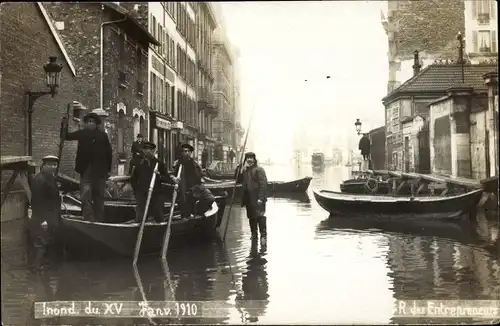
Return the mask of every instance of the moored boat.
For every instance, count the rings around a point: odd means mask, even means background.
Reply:
[[[209,170],[208,168],[205,172],[206,176],[211,179],[214,180],[234,180],[235,178],[234,173],[235,175],[235,171],[222,173]]]
[[[483,191],[480,189],[463,194],[445,197],[432,197],[428,196],[422,197],[398,197],[377,195],[349,194],[325,190],[314,190],[314,196],[319,205],[331,214],[339,216],[364,216],[368,218],[400,218],[407,219],[418,218],[423,219],[427,218],[440,219],[455,219],[474,210],[480,199]]]
[[[300,179],[288,182],[284,182],[274,181],[268,182],[267,187],[269,195],[271,196],[275,194],[298,193],[303,193],[307,191],[311,182],[312,178],[310,177],[305,177]]]

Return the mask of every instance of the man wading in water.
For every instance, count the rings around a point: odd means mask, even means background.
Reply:
[[[80,174],[80,198],[82,202],[82,214],[85,220],[92,221],[104,221],[104,193],[106,185],[106,181],[110,174],[112,162],[112,148],[106,132],[96,127],[102,123],[98,115],[94,113],[89,113],[83,119],[86,128],[70,133],[68,131],[68,121],[64,118],[64,129],[66,133],[65,139],[69,141],[76,140],[78,141],[77,151],[75,163],[75,171]]]
[[[265,246],[267,243],[267,223],[265,214],[267,198],[267,179],[266,174],[263,168],[257,165],[257,161],[255,153],[249,152],[245,154],[243,169],[239,166],[236,171],[236,181],[243,184],[243,190],[242,207],[246,206],[247,216],[249,221],[251,232],[253,242],[257,241],[259,232],[260,230],[261,241],[261,245]]]
[[[61,211],[61,200],[55,174],[59,161],[58,157],[54,156],[47,156],[42,159],[43,163],[40,172],[34,177],[31,185],[32,197],[31,207],[32,211],[32,215],[29,221],[30,236],[36,249],[36,260],[35,265],[40,266],[47,250],[47,246],[53,244],[55,239]],[[47,223],[47,228],[45,231],[42,225],[43,221]]]

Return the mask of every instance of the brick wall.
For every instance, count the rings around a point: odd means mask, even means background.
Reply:
[[[24,110],[27,104],[25,97],[25,90],[36,91],[47,90],[43,67],[48,61],[49,56],[58,56],[58,62],[63,64],[63,69],[61,73],[61,84],[55,97],[45,96],[38,99],[34,105],[33,122],[33,158],[40,163],[42,157],[49,154],[58,155],[60,121],[66,111],[66,104],[75,100],[74,93],[76,85],[76,80],[55,41],[36,3],[3,3],[0,15],[2,30],[0,34],[2,71],[0,106],[1,126],[0,130],[1,148],[1,155],[23,155],[27,152],[25,142],[26,128]],[[61,172],[72,175],[76,147],[74,143],[66,143],[63,156]],[[1,175],[3,182],[10,173],[5,172]],[[72,122],[72,128],[76,128],[76,122]]]
[[[400,59],[412,59],[414,50],[424,51],[427,53],[437,54],[443,57],[455,59],[457,56],[457,44],[456,37],[459,30],[464,36],[465,28],[464,5],[464,0],[447,0],[419,1],[407,0],[390,2],[390,12],[392,8],[392,14],[389,14],[389,21],[395,28],[396,51]]]
[[[125,32],[115,25],[105,25],[104,30],[103,66],[104,80],[103,105],[105,109],[109,108],[109,117],[105,120],[110,123],[109,135],[113,150],[113,168],[112,173],[117,174],[118,158],[118,128],[119,122],[117,108],[118,103],[123,103],[126,108],[126,114],[124,118],[124,138],[125,158],[128,162],[130,155],[129,150],[134,139],[133,120],[133,108],[139,108],[147,112],[147,97],[148,81],[147,66],[148,62],[147,51],[142,53],[142,59],[139,67],[137,57],[140,52],[137,49],[137,42],[130,36],[124,38]],[[99,3],[56,3],[52,2],[46,4],[47,10],[54,21],[64,22],[64,30],[59,31],[70,56],[74,62],[79,75],[76,87],[76,95],[80,101],[90,109],[100,108],[100,30],[102,22],[116,20],[116,17],[111,17],[108,10],[104,11]],[[119,73],[125,71],[127,87],[120,87]],[[142,96],[138,95],[138,80],[142,83]],[[120,44],[124,40],[124,52],[120,57]]]

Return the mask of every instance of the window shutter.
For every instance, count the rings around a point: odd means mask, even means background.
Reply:
[[[473,31],[472,34],[472,45],[473,51],[471,52],[477,53],[479,52],[478,47],[478,33],[477,31]]]
[[[493,53],[497,53],[497,32],[494,30],[492,30],[491,33],[491,50]]]
[[[477,2],[475,1],[471,1],[472,9],[472,17],[473,19],[477,19],[478,15],[477,14]]]
[[[491,19],[495,19],[496,15],[497,7],[497,1],[491,0],[489,0],[490,8],[490,15]]]

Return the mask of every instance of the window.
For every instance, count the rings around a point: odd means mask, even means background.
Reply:
[[[118,136],[117,143],[118,147],[117,149],[119,154],[125,153],[124,131],[125,127],[125,115],[123,110],[120,110],[118,114],[118,128],[117,126]]]

